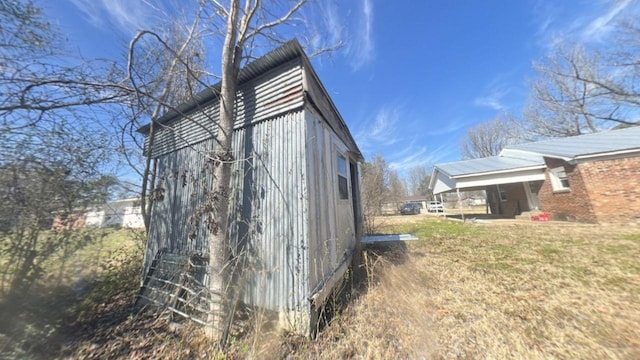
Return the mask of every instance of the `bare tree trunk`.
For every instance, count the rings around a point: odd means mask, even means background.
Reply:
[[[227,238],[228,230],[228,207],[229,203],[232,154],[232,138],[234,119],[234,107],[242,49],[237,45],[237,23],[239,8],[238,0],[232,2],[227,24],[227,30],[222,51],[222,74],[220,100],[220,117],[218,125],[217,146],[213,157],[214,167],[214,181],[213,188],[207,199],[211,204],[213,215],[208,225],[211,232],[209,240],[209,289],[212,296],[208,324],[208,334],[211,338],[219,340],[221,345],[226,341],[222,338],[224,322],[226,318],[227,300],[225,283],[227,279],[225,267],[230,255],[229,246]]]

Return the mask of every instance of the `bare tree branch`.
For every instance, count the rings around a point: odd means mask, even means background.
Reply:
[[[541,137],[570,136],[599,131],[617,126],[638,125],[637,109],[640,104],[640,90],[637,86],[637,80],[640,76],[640,63],[637,56],[640,43],[635,36],[640,32],[636,22],[618,23],[618,37],[605,48],[599,51],[578,46],[562,45],[555,49],[545,62],[536,64],[535,68],[540,76],[531,85],[531,95],[524,112],[531,133]]]

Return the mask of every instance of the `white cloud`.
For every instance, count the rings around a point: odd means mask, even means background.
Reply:
[[[467,124],[466,122],[460,119],[452,119],[454,120],[449,120],[445,123],[441,122],[438,123],[440,126],[430,128],[430,129],[422,135],[429,137],[430,136],[440,136],[448,134],[453,133],[465,127]]]
[[[452,140],[452,141],[445,142],[435,149],[431,151],[429,156],[426,160],[428,164],[436,164],[441,163],[445,161],[451,161],[451,159],[454,155],[458,155],[458,147],[457,142]]]
[[[612,30],[611,23],[624,9],[631,5],[632,0],[621,0],[614,3],[614,6],[610,8],[608,12],[592,20],[581,33],[581,37],[583,41],[595,40],[598,41],[605,37]]]
[[[339,7],[335,2],[321,1],[314,7],[304,7],[300,10],[301,17],[311,21],[306,22],[307,31],[303,34],[298,33],[297,37],[309,38],[305,42],[305,46],[311,56],[312,55],[323,53],[325,49],[344,43],[345,33],[345,25],[341,18],[339,11]]]
[[[400,171],[407,170],[413,167],[418,166],[426,165],[426,155],[427,151],[426,147],[416,148],[412,147],[407,149],[412,150],[410,155],[407,155],[389,163],[389,167],[394,170]],[[404,154],[408,151],[403,151]]]
[[[385,143],[390,144],[394,142],[393,137],[388,136],[395,132],[395,126],[399,118],[399,111],[396,109],[383,109],[377,114],[373,128],[371,130],[370,137]]]
[[[442,162],[443,160],[448,161],[457,153],[457,147],[450,142],[446,142],[435,149],[430,150],[423,146],[417,148],[412,144],[399,152],[392,155],[389,164],[390,168],[397,171],[402,175],[407,171],[414,167],[419,166],[428,167]]]
[[[373,28],[374,14],[372,0],[362,0],[362,10],[361,15],[356,22],[356,29],[353,30],[353,35],[347,49],[348,56],[350,56],[352,60],[351,65],[354,70],[358,70],[362,67],[372,62],[375,57],[375,48],[373,38]]]
[[[406,106],[400,104],[393,106],[385,106],[379,109],[371,122],[363,123],[355,138],[366,159],[377,154],[383,154],[392,169],[397,170],[402,177],[408,169],[417,166],[430,166],[445,159],[449,160],[457,154],[457,135],[450,135],[466,125],[465,121],[459,120],[451,121],[438,126],[432,126],[432,130],[425,130],[418,120],[411,121],[415,116],[409,115],[403,110]],[[436,135],[438,147],[431,148],[429,138]]]
[[[144,28],[149,28],[152,21],[153,14],[157,12],[158,8],[152,4],[146,1],[114,0],[70,0],[83,14],[87,16],[87,21],[95,27],[104,30],[115,30],[126,35],[131,35],[137,31]]]
[[[400,117],[400,113],[398,108],[391,108],[385,107],[380,109],[376,115],[373,125],[365,124],[365,128],[358,132],[356,136],[358,144],[366,151],[371,148],[375,149],[385,146],[391,145],[398,141],[396,127]]]
[[[556,32],[557,22],[560,11],[559,3],[539,0],[534,5],[532,9],[532,25],[536,27],[537,29],[534,36],[537,45],[544,48],[548,47],[549,39],[554,37]]]
[[[476,98],[473,101],[474,105],[478,106],[491,108],[497,111],[504,111],[507,107],[503,101],[504,97],[510,92],[508,88],[500,85],[492,85],[487,92],[487,94]]]
[[[337,7],[335,4],[328,2],[321,2],[321,7],[323,15],[325,20],[324,22],[327,27],[325,30],[329,33],[329,41],[332,45],[340,42],[343,36],[344,28],[338,14]]]
[[[501,99],[505,95],[501,94],[492,93],[492,94],[474,99],[474,105],[484,107],[488,107],[498,111],[504,110],[506,107],[501,103]]]
[[[579,42],[585,43],[606,41],[608,36],[614,28],[613,24],[621,16],[638,13],[638,0],[601,0],[586,3],[578,7],[561,2],[555,2],[541,1],[535,6],[534,11],[535,18],[534,23],[538,26],[537,37],[537,44],[544,49],[551,49],[559,44]]]

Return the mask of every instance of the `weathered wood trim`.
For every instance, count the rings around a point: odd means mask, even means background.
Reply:
[[[344,275],[349,267],[351,263],[353,255],[353,251],[351,251],[343,260],[340,265],[336,268],[326,280],[320,283],[311,293],[308,299],[311,303],[313,307],[319,307],[323,305],[328,297],[331,293],[338,282],[342,280]]]

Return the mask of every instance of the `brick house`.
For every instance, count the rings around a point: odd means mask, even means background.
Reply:
[[[552,219],[596,223],[640,223],[640,126],[591,134],[527,143],[505,147],[499,156],[435,165],[430,185],[435,194],[452,191],[471,190],[486,190],[488,207],[492,213],[511,217],[530,211],[540,211],[550,214]]]

